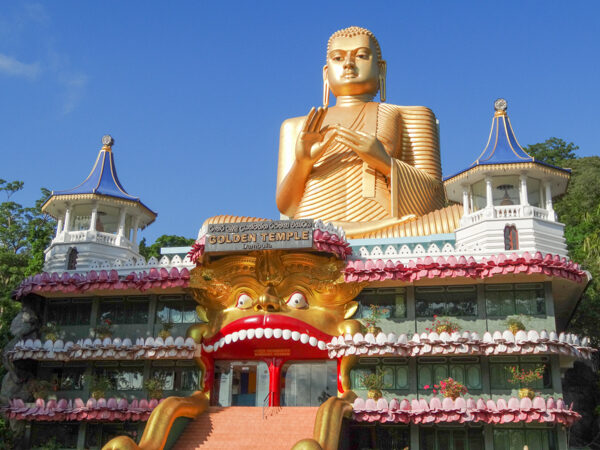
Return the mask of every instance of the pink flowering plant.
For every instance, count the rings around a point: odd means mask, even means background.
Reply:
[[[456,332],[460,330],[460,326],[455,322],[448,318],[444,317],[439,317],[436,315],[434,315],[431,327],[427,327],[426,330],[429,333],[435,332],[439,334],[443,332],[451,333]]]
[[[389,313],[391,309],[377,305],[371,304],[369,307],[369,314],[364,320],[364,324],[366,328],[377,327],[380,320],[386,317]]]
[[[539,380],[543,379],[545,368],[542,364],[534,369],[525,370],[527,369],[520,369],[516,366],[510,366],[506,369],[510,374],[508,381],[511,384],[522,386],[531,386],[535,384]]]
[[[434,384],[433,386],[425,385],[424,388],[426,390],[432,389],[433,394],[435,395],[439,392],[442,396],[452,398],[453,400],[467,393],[468,393],[468,389],[462,384],[458,382],[452,378],[447,378],[440,381],[439,384]]]

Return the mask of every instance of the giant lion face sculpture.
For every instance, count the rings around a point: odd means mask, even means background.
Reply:
[[[348,320],[354,313],[358,305],[353,300],[362,289],[362,285],[344,283],[341,273],[344,263],[337,258],[317,253],[269,250],[253,252],[245,255],[232,255],[213,258],[192,271],[190,287],[199,306],[199,312],[208,322],[191,327],[188,334],[202,344],[203,352],[210,354],[214,358],[245,357],[260,357],[266,350],[285,349],[289,351],[287,356],[313,358],[326,357],[326,343],[330,341],[332,336],[341,333],[359,331],[360,325],[356,320]]]

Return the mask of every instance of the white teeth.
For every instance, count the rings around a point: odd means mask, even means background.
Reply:
[[[203,350],[208,353],[215,351],[233,342],[256,338],[259,339],[264,338],[269,339],[273,338],[287,340],[299,341],[303,344],[308,344],[313,347],[317,347],[321,350],[327,350],[327,345],[324,341],[318,340],[315,336],[311,337],[306,333],[301,333],[297,331],[292,331],[288,329],[256,328],[257,329],[240,330],[227,335],[223,337],[211,345],[202,344]]]
[[[325,350],[326,348],[326,343],[324,341],[320,341],[319,339],[318,344],[318,348],[321,350]]]
[[[229,334],[225,336],[225,342],[226,344],[230,344],[232,339],[232,336]]]
[[[308,343],[309,339],[309,335],[305,333],[303,333],[300,338],[300,342],[304,344]]]
[[[234,332],[233,334],[232,332],[232,342],[237,342],[239,337],[238,332]]]
[[[278,328],[273,330],[273,336],[278,339],[282,337],[282,330]]]
[[[240,330],[238,333],[240,341],[241,340],[245,340],[247,336],[247,331],[245,330]]]
[[[267,339],[271,339],[269,338],[273,337],[273,329],[269,328],[265,328],[264,331],[264,337]]]
[[[256,328],[258,329],[255,329],[255,337],[258,339],[262,338],[264,334],[264,329],[260,328]]]
[[[317,345],[318,341],[315,337],[310,337],[309,340],[309,344],[314,347]]]
[[[204,350],[209,353],[213,351],[213,345],[207,345],[209,346],[204,346]]]
[[[297,331],[293,331],[291,334],[292,340],[297,341],[300,339],[300,333]]]
[[[289,340],[291,338],[292,332],[290,330],[286,329],[282,331],[282,336],[284,340]]]
[[[247,332],[247,338],[249,339],[253,339],[255,334],[255,330],[253,329],[248,329]]]
[[[219,341],[219,347],[222,347],[220,348],[224,347],[225,343],[225,338],[221,338]]]
[[[214,345],[214,350],[217,351],[219,347],[220,342],[218,340]]]

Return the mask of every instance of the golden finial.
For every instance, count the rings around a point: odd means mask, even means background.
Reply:
[[[102,143],[103,145],[102,150],[111,151],[114,144],[114,140],[111,135],[107,134],[102,137]]]

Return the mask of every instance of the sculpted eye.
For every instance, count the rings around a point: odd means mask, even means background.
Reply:
[[[300,292],[297,291],[292,294],[289,298],[287,302],[287,305],[291,307],[296,309],[300,309],[308,307],[308,303],[304,294]]]
[[[252,299],[247,293],[243,292],[239,294],[237,302],[236,307],[240,309],[246,309],[250,308],[253,304],[253,300]]]

